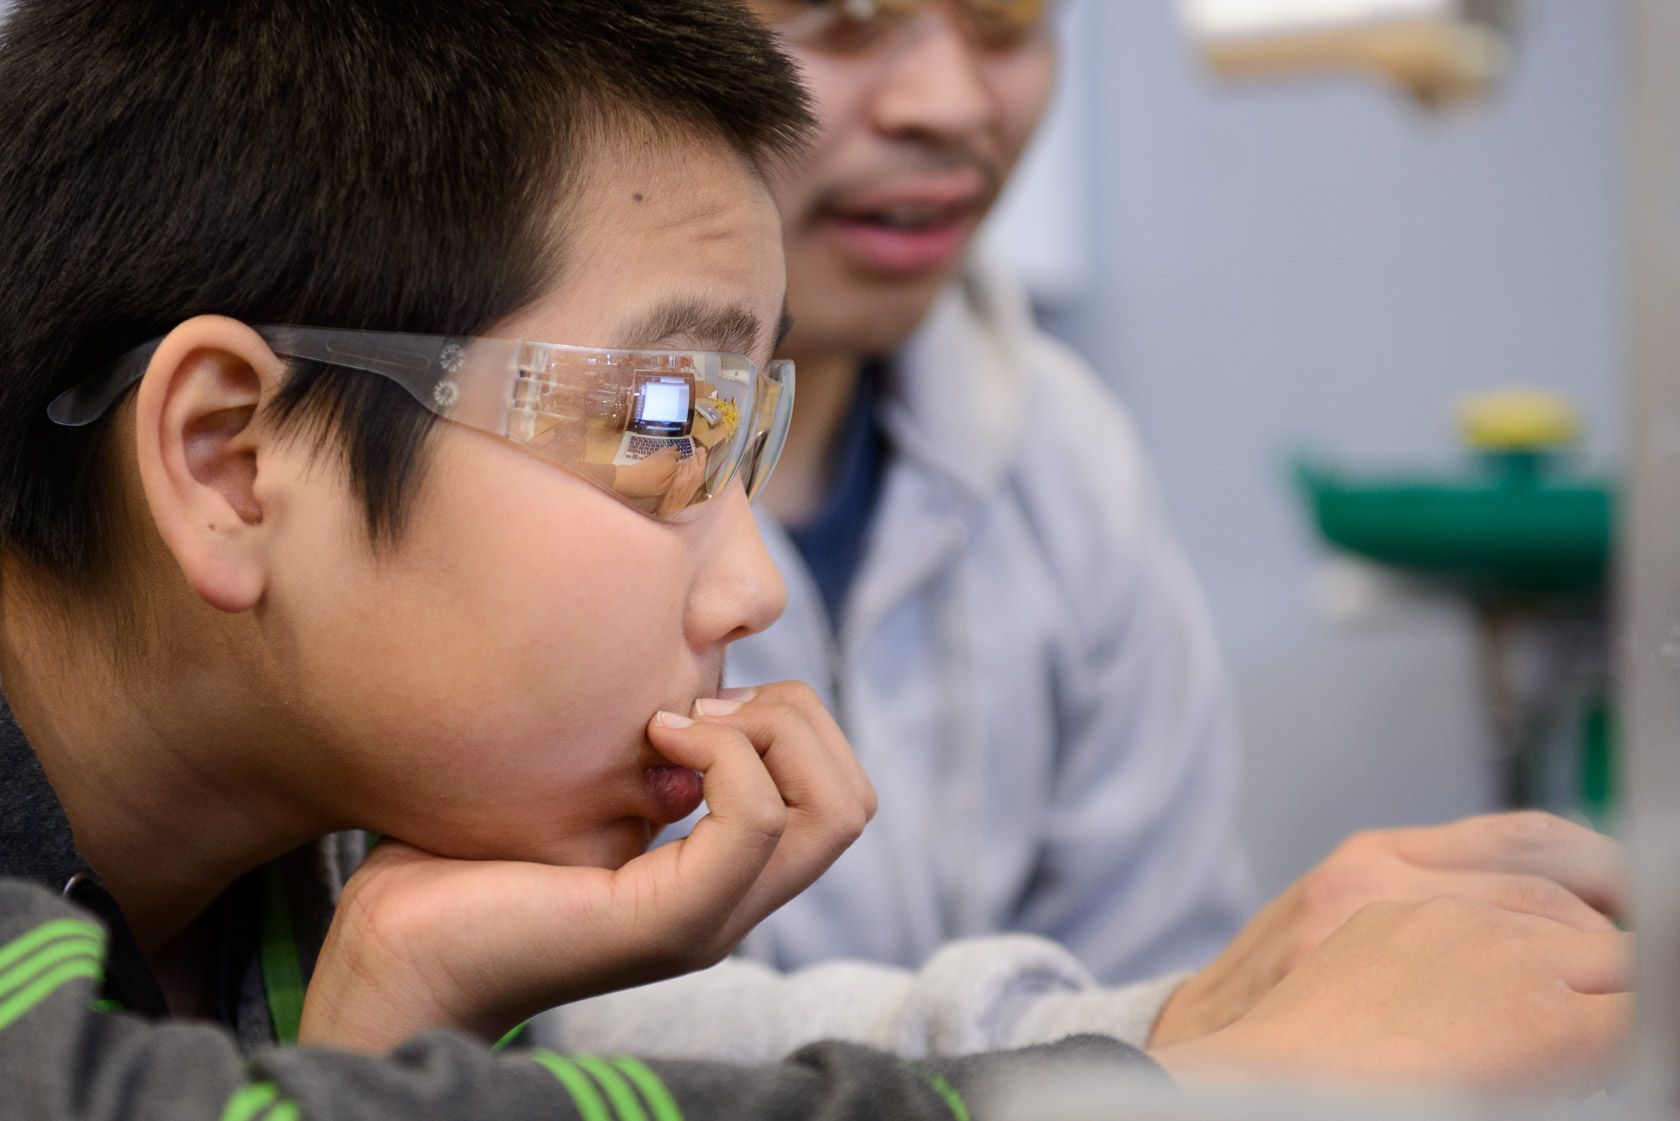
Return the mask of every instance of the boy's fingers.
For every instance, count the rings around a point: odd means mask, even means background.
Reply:
[[[649,740],[670,762],[702,772],[707,811],[687,837],[676,842],[684,880],[721,903],[744,894],[770,861],[787,826],[787,811],[777,787],[750,741],[735,729],[713,723],[697,723],[678,728],[655,722],[648,726]]]
[[[705,719],[732,728],[754,743],[791,814],[789,837],[818,837],[846,832],[846,844],[856,835],[848,829],[853,818],[860,818],[859,826],[869,818],[853,784],[843,774],[832,755],[801,713],[787,706],[757,700],[733,712]]]
[[[788,706],[757,700],[733,712],[708,719],[735,729],[758,747],[768,770],[790,812],[786,855],[796,866],[811,859],[831,859],[851,842],[869,818],[863,803],[803,714]]]
[[[873,794],[864,779],[867,803],[841,769],[829,744],[825,744],[801,708],[778,700],[798,701],[798,693],[782,689],[771,692],[761,691],[735,709],[718,712],[727,706],[702,701],[696,707],[706,723],[727,727],[754,743],[789,810],[787,830],[775,853],[730,920],[742,933],[811,883],[858,837],[873,810]]]
[[[864,807],[866,817],[873,817],[876,806],[875,791],[843,732],[815,692],[803,682],[792,681],[774,683],[747,690],[729,690],[730,699],[743,702],[737,713],[748,712],[763,706],[782,706],[798,714],[827,754],[859,805]]]
[[[1598,910],[1614,917],[1624,914],[1625,894],[1623,847],[1613,839],[1540,810],[1476,816],[1441,826],[1395,830],[1388,834],[1398,855],[1414,864],[1445,870],[1495,872],[1539,876],[1555,881]]]

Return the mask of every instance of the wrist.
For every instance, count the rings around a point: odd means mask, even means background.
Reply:
[[[400,1039],[400,1031],[390,1015],[371,1002],[363,1001],[360,1008],[346,1008],[334,1000],[314,996],[322,986],[312,986],[310,998],[306,999],[297,1041],[300,1046],[324,1047],[378,1057],[386,1054]]]
[[[1209,1035],[1229,1025],[1235,1017],[1223,1007],[1230,1002],[1222,999],[1219,981],[1211,966],[1188,977],[1176,987],[1163,1005],[1148,1036],[1148,1049],[1167,1048]]]
[[[1255,1057],[1251,1044],[1239,1027],[1231,1026],[1221,1030],[1161,1046],[1151,1046],[1147,1052],[1179,1085],[1188,1088],[1206,1084],[1251,1081],[1276,1075],[1277,1071]]]
[[[454,1015],[423,993],[407,992],[401,1001],[387,999],[376,990],[365,988],[336,1000],[327,987],[312,985],[299,1026],[298,1045],[323,1047],[380,1057],[410,1038],[427,1031],[447,1028],[465,1032],[491,1044],[505,1036],[512,1028],[524,1022],[524,1017],[485,1017],[469,1019]],[[318,990],[323,991],[320,999],[313,996]]]
[[[372,938],[367,931],[357,931],[353,909],[341,909],[322,949],[306,992],[298,1034],[299,1045],[322,1046],[369,1055],[383,1055],[414,1034],[440,1027],[474,1030],[461,1016],[462,1008],[452,1006],[447,994],[436,990],[414,963],[378,951],[395,932],[381,931],[382,938]],[[414,946],[416,941],[395,933],[395,944]]]

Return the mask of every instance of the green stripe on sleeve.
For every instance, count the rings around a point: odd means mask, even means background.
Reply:
[[[578,1054],[573,1057],[575,1062],[593,1076],[605,1091],[615,1110],[620,1121],[649,1121],[647,1113],[630,1084],[612,1067],[598,1057],[590,1054]]]
[[[495,1043],[490,1048],[492,1053],[499,1052],[516,1042],[529,1024],[529,1020],[523,1021],[507,1032]]]
[[[0,999],[3,999],[52,966],[73,957],[87,957],[101,962],[103,949],[102,944],[97,941],[80,936],[72,938],[50,943],[35,953],[0,974]]]
[[[39,947],[53,940],[74,935],[96,939],[103,943],[104,931],[97,925],[79,920],[61,919],[48,922],[30,932],[15,939],[0,949],[0,972]]]
[[[0,1030],[4,1030],[43,1001],[61,986],[72,979],[85,978],[98,982],[103,979],[102,964],[97,958],[78,957],[61,964],[0,1003]]]
[[[613,1121],[612,1115],[596,1087],[587,1074],[566,1058],[545,1049],[533,1049],[529,1054],[552,1073],[570,1093],[582,1121]]]
[[[906,1060],[905,1065],[923,1077],[926,1081],[945,1101],[955,1121],[971,1121],[971,1115],[963,1099],[944,1077],[933,1071],[928,1069],[917,1063]]]
[[[628,1055],[620,1055],[613,1060],[612,1065],[625,1075],[638,1089],[652,1112],[654,1121],[684,1121],[683,1114],[674,1099],[659,1078],[640,1061]]]
[[[278,1098],[278,1090],[272,1082],[259,1082],[241,1088],[230,1097],[221,1116],[221,1121],[249,1121]]]
[[[300,1121],[301,1113],[300,1108],[295,1101],[287,1099],[278,1102],[262,1121]]]

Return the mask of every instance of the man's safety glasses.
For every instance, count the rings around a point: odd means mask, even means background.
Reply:
[[[782,452],[794,397],[793,363],[773,360],[763,372],[745,356],[709,351],[646,351],[593,348],[494,338],[433,336],[266,325],[255,329],[277,355],[372,373],[396,382],[427,410],[457,424],[503,438],[598,485],[632,507],[657,519],[671,520],[720,492],[739,471],[750,499],[764,486]],[[47,414],[59,425],[81,426],[95,421],[140,380],[160,339],[132,351],[51,401]]]
[[[893,38],[898,30],[926,11],[952,0],[756,0],[754,7],[778,33],[792,43],[805,48],[845,53],[862,51]],[[956,0],[954,7],[961,13],[980,45],[988,49],[1007,50],[1025,42],[1043,26],[1055,0]]]

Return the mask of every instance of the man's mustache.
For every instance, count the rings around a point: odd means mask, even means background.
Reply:
[[[930,177],[960,171],[974,171],[984,184],[979,202],[989,206],[1001,191],[1005,179],[1000,161],[985,155],[966,143],[952,142],[936,146],[924,144],[905,144],[874,164],[868,172],[854,174],[842,181],[822,188],[815,196],[812,208],[818,212],[836,207],[849,195],[858,191],[878,188],[882,183]]]

